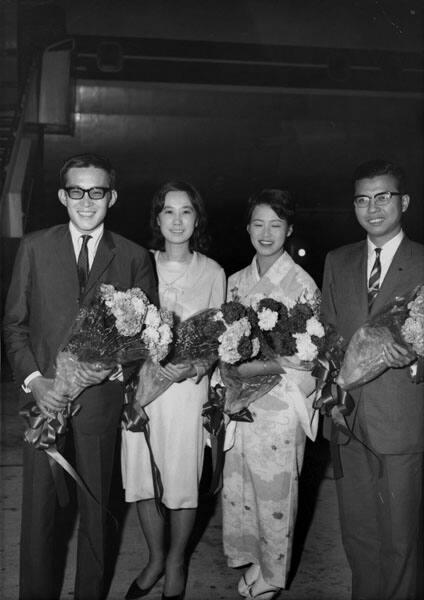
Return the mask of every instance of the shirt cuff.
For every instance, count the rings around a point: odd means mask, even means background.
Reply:
[[[31,391],[29,387],[28,386],[31,381],[40,376],[42,376],[41,372],[37,371],[35,371],[25,378],[23,385],[21,386],[24,392],[27,393],[31,393]]]

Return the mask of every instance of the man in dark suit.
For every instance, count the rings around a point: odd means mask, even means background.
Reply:
[[[351,392],[356,408],[348,419],[350,427],[360,441],[335,434],[344,475],[336,482],[343,543],[352,572],[352,598],[356,600],[418,600],[421,596],[422,499],[424,434],[424,385],[414,383],[411,374],[414,356],[394,342],[383,347],[387,371],[372,381]],[[344,246],[327,254],[324,273],[322,311],[324,321],[334,327],[347,343],[358,328],[397,296],[402,296],[424,281],[424,246],[407,239],[400,222],[411,200],[406,192],[404,175],[400,168],[386,161],[376,160],[359,166],[354,175],[354,208],[359,223],[368,234],[365,241]]]
[[[53,389],[54,367],[57,352],[65,341],[80,307],[89,304],[101,282],[110,283],[122,288],[141,287],[152,302],[157,303],[157,291],[151,262],[147,251],[134,243],[105,229],[103,223],[109,208],[116,202],[115,173],[109,162],[102,157],[87,154],[72,157],[65,162],[60,173],[59,201],[67,208],[70,222],[30,234],[23,238],[16,260],[8,295],[4,321],[5,343],[16,380],[27,394],[26,401],[33,399],[44,415],[62,409],[68,401]],[[74,441],[76,469],[96,499],[78,489],[80,520],[78,540],[75,598],[82,600],[95,600],[104,597],[105,541],[105,520],[110,487],[115,444],[123,401],[123,383],[110,377],[110,371],[87,368],[81,376],[82,383],[89,386],[76,400],[82,409],[70,421]],[[56,491],[58,480],[53,477],[47,454],[25,443],[24,460],[21,547],[20,596],[21,600],[57,600],[59,596],[54,573],[54,518],[57,500]]]

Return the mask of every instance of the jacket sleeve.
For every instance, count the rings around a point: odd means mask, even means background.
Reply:
[[[335,301],[333,267],[331,254],[328,254],[325,261],[322,288],[321,317],[325,325],[329,326],[338,331],[337,322],[337,310]]]
[[[31,311],[31,252],[29,242],[24,238],[21,242],[16,258],[6,302],[4,319],[3,323],[6,352],[16,380],[21,384],[29,374],[40,369],[31,348],[30,331]]]
[[[140,249],[143,250],[137,258],[134,276],[133,277],[132,286],[138,287],[144,291],[148,297],[150,302],[159,307],[158,288],[157,279],[154,266],[154,260],[150,252],[144,249]]]

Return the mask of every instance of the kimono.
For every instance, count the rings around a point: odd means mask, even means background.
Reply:
[[[201,413],[208,394],[208,377],[204,376],[200,381],[189,379],[172,385],[155,400],[144,408],[149,419],[150,439],[155,461],[160,472],[164,490],[162,501],[169,509],[196,508],[198,501],[198,487],[202,471],[206,433],[203,427]],[[178,263],[162,263],[158,251],[155,256],[159,281],[159,297],[161,307],[171,310],[183,321],[199,311],[209,308],[218,308],[225,300],[226,279],[223,269],[213,260],[195,251],[189,265],[185,266]],[[143,433],[122,431],[121,467],[126,501],[131,502],[154,497],[150,457]]]
[[[298,479],[302,466],[306,435],[315,440],[317,425],[317,419],[312,409],[312,394],[316,382],[309,372],[292,369],[287,369],[279,384],[248,407],[254,419],[253,423],[237,422],[234,445],[226,454],[224,470],[223,503],[223,543],[229,566],[238,567],[252,563],[259,564],[264,579],[269,584],[281,588],[285,587],[290,564],[298,500]],[[259,274],[255,257],[250,265],[230,277],[228,283],[228,295],[237,294],[243,304],[250,305],[257,296],[270,295],[288,305],[293,304],[303,293],[314,294],[317,290],[317,286],[309,275],[285,252],[261,278]]]

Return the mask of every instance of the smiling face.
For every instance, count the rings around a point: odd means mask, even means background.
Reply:
[[[108,210],[116,201],[117,197],[117,192],[113,190],[108,191],[102,199],[96,200],[92,200],[86,192],[81,200],[70,199],[65,189],[59,189],[58,194],[59,200],[67,209],[70,220],[81,233],[89,233],[95,230],[104,220]],[[108,188],[110,184],[109,176],[107,172],[102,169],[92,166],[87,167],[74,167],[69,170],[66,175],[66,187],[79,187],[84,189],[88,189],[94,187],[101,187]]]
[[[264,258],[273,262],[283,253],[285,240],[292,232],[292,226],[288,224],[286,220],[280,218],[274,210],[268,204],[260,204],[255,207],[252,213],[249,225],[247,226],[247,230],[250,236],[251,242],[257,253],[258,257]]]
[[[170,191],[166,194],[163,207],[157,218],[157,222],[166,244],[188,245],[196,225],[197,221],[197,215],[192,203],[187,193],[183,191]]]
[[[400,231],[402,214],[406,211],[409,203],[409,196],[405,194],[401,196],[393,196],[387,205],[378,207],[372,199],[367,208],[355,207],[355,211],[359,224],[364,228],[367,233],[369,238],[376,246],[380,247],[390,240]],[[355,188],[354,192],[355,196],[364,195],[371,197],[378,193],[387,191],[396,192],[400,192],[397,180],[393,175],[380,175],[367,179],[360,179],[355,182]]]

